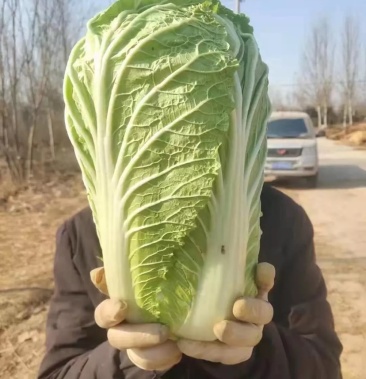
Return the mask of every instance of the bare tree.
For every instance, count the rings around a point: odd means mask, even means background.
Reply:
[[[48,34],[48,40],[52,46],[46,51],[52,51],[52,53],[47,61],[52,63],[48,66],[53,68],[48,72],[46,84],[46,93],[45,104],[47,116],[47,124],[49,140],[49,146],[52,159],[55,159],[54,120],[59,113],[59,104],[62,103],[62,85],[65,69],[70,52],[75,43],[81,34],[86,22],[95,11],[95,5],[82,3],[78,0],[52,0],[52,5],[50,4],[53,16],[47,26]]]
[[[27,85],[27,102],[30,112],[26,153],[24,166],[26,180],[31,176],[32,171],[34,140],[35,132],[39,122],[41,113],[43,109],[47,94],[46,90],[55,52],[55,48],[58,36],[53,29],[55,24],[54,19],[56,13],[55,10],[54,2],[45,2],[38,0],[32,0],[32,6],[27,13],[28,14],[26,26],[21,22],[21,32],[23,47],[23,53],[25,57],[25,78]]]
[[[21,157],[21,148],[19,138],[19,106],[21,79],[21,75],[25,62],[20,52],[18,29],[18,15],[21,13],[20,0],[2,0],[1,5],[0,62],[1,88],[1,112],[2,136],[1,151],[5,158],[11,175],[15,182],[21,182],[23,179],[23,175]]]
[[[273,111],[279,111],[284,110],[285,105],[284,104],[283,94],[279,89],[274,87],[270,87],[269,91],[269,95],[271,100],[272,106]]]
[[[272,106],[272,110],[280,112],[283,111],[296,110],[299,108],[297,103],[299,99],[295,98],[293,91],[284,89],[282,90],[278,87],[269,87],[269,94]]]
[[[9,170],[14,181],[21,182],[28,180],[32,173],[34,159],[44,156],[44,144],[48,135],[48,148],[47,159],[54,159],[56,155],[54,131],[55,124],[62,127],[63,111],[62,91],[64,71],[70,50],[80,36],[86,18],[90,17],[93,12],[76,0],[0,0],[0,159],[5,159]]]
[[[347,118],[349,126],[353,124],[353,120],[354,104],[357,93],[357,89],[358,71],[360,67],[360,52],[361,48],[360,39],[360,25],[357,19],[351,16],[347,16],[344,21],[342,40],[342,95],[344,106],[344,126],[347,126]]]
[[[70,51],[80,34],[84,21],[81,16],[82,12],[75,12],[78,6],[77,0],[53,0],[53,6],[52,11],[54,16],[48,28],[49,42],[50,40],[53,46],[51,60],[52,58],[52,71],[49,72],[47,77],[46,88],[47,95],[46,100],[47,124],[49,140],[49,146],[52,160],[54,160],[56,155],[55,151],[54,128],[55,109],[55,99],[57,104],[62,101],[62,83],[65,69]]]
[[[0,149],[0,159],[1,157],[1,153],[5,154],[5,148],[8,146],[6,130],[6,114],[7,108],[5,94],[6,89],[5,88],[5,73],[4,60],[3,45],[2,40],[4,35],[5,27],[5,0],[2,0],[1,4],[0,13]]]
[[[360,70],[359,74],[360,86],[360,103],[364,105],[366,108],[366,41],[363,40],[362,43],[361,47]],[[365,121],[366,119],[366,111],[364,115],[365,117]]]
[[[299,86],[298,90],[300,93],[296,96],[308,106],[311,106],[317,109],[318,117],[318,127],[322,125],[327,126],[328,120],[328,110],[331,104],[332,93],[334,89],[333,83],[334,65],[334,56],[335,44],[332,37],[331,27],[327,19],[323,18],[316,22],[311,31],[302,56],[301,69],[301,77],[298,78]]]

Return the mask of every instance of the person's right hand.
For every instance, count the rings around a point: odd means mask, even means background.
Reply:
[[[127,312],[127,304],[118,300],[108,299],[98,305],[95,311],[95,320],[98,326],[108,330],[107,334],[110,345],[119,350],[126,350],[129,358],[136,366],[144,370],[153,371],[166,371],[181,361],[182,355],[175,342],[169,340],[169,331],[166,326],[159,324],[129,324],[124,322]],[[104,272],[104,268],[98,268],[91,271],[90,275],[93,283],[99,291],[108,296],[108,292]]]

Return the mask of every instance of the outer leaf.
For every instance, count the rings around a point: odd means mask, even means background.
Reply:
[[[258,255],[260,235],[260,193],[263,182],[263,168],[265,156],[265,125],[269,111],[267,92],[267,68],[261,61],[247,17],[235,15],[215,1],[176,0],[159,2],[151,0],[120,0],[89,22],[87,35],[74,48],[68,64],[65,81],[66,123],[83,174],[101,245],[110,296],[129,301],[129,321],[157,321],[168,324],[175,334],[202,340],[214,339],[212,327],[215,322],[231,316],[231,308],[236,296],[255,293],[253,274]]]
[[[182,9],[170,4],[146,9],[138,14],[131,14],[127,17],[118,16],[118,21],[99,28],[94,20],[89,34],[75,49],[69,63],[65,85],[68,130],[77,152],[89,193],[101,243],[110,296],[126,299],[148,313],[143,316],[173,325],[182,323],[188,312],[197,287],[205,250],[207,224],[201,223],[198,215],[210,201],[214,182],[221,164],[219,150],[226,137],[230,123],[230,113],[234,106],[233,95],[233,75],[238,64],[230,54],[225,28],[217,22],[212,12],[202,10],[201,6]],[[141,318],[132,305],[131,319]],[[88,171],[85,161],[95,165]]]
[[[261,209],[260,196],[263,184],[263,177],[266,152],[266,126],[270,111],[270,104],[268,96],[268,68],[261,60],[258,48],[248,25],[248,19],[243,16],[234,15],[231,11],[221,8],[218,19],[227,28],[232,50],[238,58],[240,66],[235,76],[236,84],[235,96],[236,108],[232,115],[232,126],[229,133],[228,152],[225,164],[221,168],[210,206],[212,210],[211,227],[208,234],[208,252],[202,272],[197,293],[189,316],[185,321],[178,333],[192,339],[213,339],[212,326],[218,321],[232,317],[232,305],[237,298],[244,295],[253,296],[257,293],[254,277],[255,268],[258,261],[261,234],[260,223]]]

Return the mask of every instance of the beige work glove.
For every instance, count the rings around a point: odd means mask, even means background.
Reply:
[[[98,326],[108,330],[107,335],[108,340],[111,346],[119,350],[126,350],[129,358],[136,366],[144,370],[151,371],[164,371],[169,369],[175,365],[181,360],[182,354],[178,348],[176,343],[168,339],[169,335],[169,329],[165,326],[157,323],[151,324],[129,324],[124,322],[127,312],[127,304],[117,300],[107,299],[98,305],[95,311],[95,320]],[[91,279],[95,286],[104,294],[108,296],[108,292],[103,268],[99,268],[91,271]]]
[[[271,321],[273,316],[272,306],[268,302],[268,293],[273,286],[275,273],[274,267],[266,263],[260,263],[257,268],[257,284],[259,293],[257,298],[240,299],[235,302],[233,309],[233,313],[237,321],[222,321],[214,326],[214,332],[218,340],[213,342],[204,342],[181,339],[177,342],[169,340],[169,329],[161,324],[131,324],[123,323],[127,312],[127,307],[126,303],[108,299],[102,302],[95,310],[95,320],[100,327],[108,329],[108,340],[113,347],[120,350],[126,350],[131,361],[139,368],[151,371],[165,371],[177,364],[181,360],[182,354],[198,359],[222,363],[227,365],[236,364],[248,360],[251,356],[254,348],[259,342],[262,336],[263,326]],[[95,286],[103,293],[108,295],[103,267],[91,271],[91,279]]]
[[[183,354],[197,359],[221,363],[225,365],[234,365],[249,360],[252,355],[254,347],[261,341],[264,326],[272,321],[273,315],[273,309],[271,305],[268,301],[268,294],[274,284],[275,272],[275,268],[271,265],[267,263],[261,263],[257,265],[256,281],[259,292],[257,298],[242,298],[236,301],[233,308],[233,314],[236,320],[232,321],[225,320],[220,322],[214,326],[214,333],[218,340],[213,342],[202,342],[184,339],[180,339],[177,343],[179,348]]]

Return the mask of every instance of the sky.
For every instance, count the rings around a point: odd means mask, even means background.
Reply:
[[[325,16],[331,21],[335,37],[339,40],[343,21],[346,15],[352,15],[359,18],[362,26],[362,21],[366,14],[366,0],[246,0],[241,5],[241,11],[248,15],[254,28],[254,32],[264,61],[268,64],[270,72],[270,82],[272,87],[282,91],[286,91],[294,84],[299,73],[300,62],[305,43],[312,26],[316,21]],[[366,50],[366,23],[362,31],[362,38]],[[234,0],[222,1],[228,7],[233,8]],[[366,58],[362,64],[366,66]],[[362,68],[366,73],[366,67]]]
[[[287,93],[291,92],[299,74],[300,61],[306,40],[315,22],[321,18],[328,17],[333,28],[335,37],[339,41],[341,34],[342,23],[346,15],[352,15],[360,19],[360,25],[364,24],[361,37],[366,51],[366,24],[362,21],[366,14],[366,0],[245,0],[241,5],[241,11],[249,17],[254,28],[254,32],[264,61],[268,64],[270,72],[270,84],[273,90]],[[222,0],[223,4],[232,9],[235,5],[235,0]],[[102,8],[112,0],[99,0]],[[366,58],[362,62],[366,67]],[[365,66],[362,70],[366,72]]]

